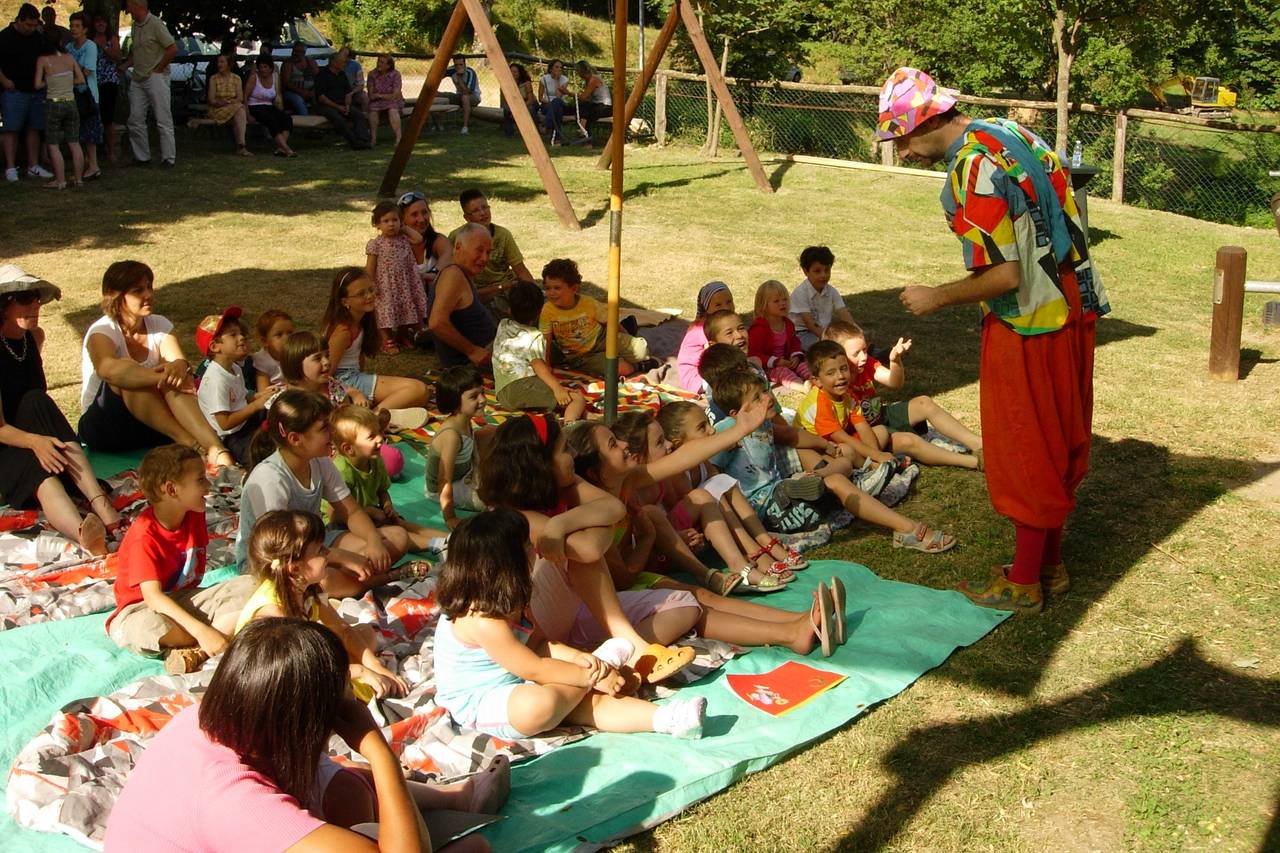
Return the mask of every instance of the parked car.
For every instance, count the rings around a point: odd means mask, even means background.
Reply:
[[[332,44],[314,25],[307,17],[294,19],[284,24],[277,38],[269,41],[267,45],[272,56],[278,64],[290,56],[293,43],[302,42],[306,48],[306,55],[314,59],[323,66],[336,51]],[[247,36],[237,39],[237,55],[245,57],[255,57],[261,54],[264,44],[260,39]]]

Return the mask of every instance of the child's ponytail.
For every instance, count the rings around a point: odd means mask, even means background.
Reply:
[[[270,511],[258,519],[250,536],[247,552],[248,562],[254,576],[260,580],[269,580],[274,584],[283,614],[289,618],[309,619],[308,602],[311,593],[297,590],[291,576],[290,566],[302,559],[308,547],[315,543],[323,544],[325,531],[323,520],[313,513],[286,509]]]

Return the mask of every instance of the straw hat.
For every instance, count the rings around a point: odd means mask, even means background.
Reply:
[[[0,265],[0,296],[17,293],[35,291],[39,293],[41,304],[45,304],[53,300],[61,298],[61,291],[56,285],[27,273],[18,266],[12,264]]]

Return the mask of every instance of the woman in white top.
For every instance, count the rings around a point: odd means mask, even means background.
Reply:
[[[559,145],[563,141],[562,132],[562,122],[567,109],[565,98],[569,95],[570,78],[564,74],[563,63],[559,60],[552,60],[548,66],[547,71],[539,80],[539,100],[543,105],[543,121],[545,129],[550,135],[552,145]]]
[[[587,124],[612,113],[612,101],[608,87],[590,63],[585,60],[579,60],[574,67],[582,80],[582,86],[576,94],[578,105],[578,114]]]
[[[109,266],[103,277],[103,315],[86,331],[82,351],[81,417],[78,426],[79,440],[96,451],[117,452],[146,448],[172,442],[197,448],[211,465],[232,465],[235,461],[209,425],[199,407],[189,365],[168,319],[152,313],[154,274],[146,264],[136,261],[118,261]]]
[[[244,90],[244,101],[248,107],[250,116],[267,130],[276,143],[275,157],[293,157],[297,156],[287,143],[293,127],[292,118],[282,107],[282,91],[278,75],[270,56],[260,56],[255,64],[255,71],[246,78]]]

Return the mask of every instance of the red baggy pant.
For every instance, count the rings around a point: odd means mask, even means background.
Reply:
[[[981,423],[987,485],[994,510],[1017,524],[1049,530],[1061,528],[1075,505],[1075,491],[1087,472],[1091,437],[1093,397],[1092,384],[1096,315],[1082,314],[1079,292],[1074,272],[1063,272],[1063,287],[1070,307],[1067,325],[1055,332],[1032,336],[1021,336],[990,314],[985,318],[982,333],[980,388]]]

